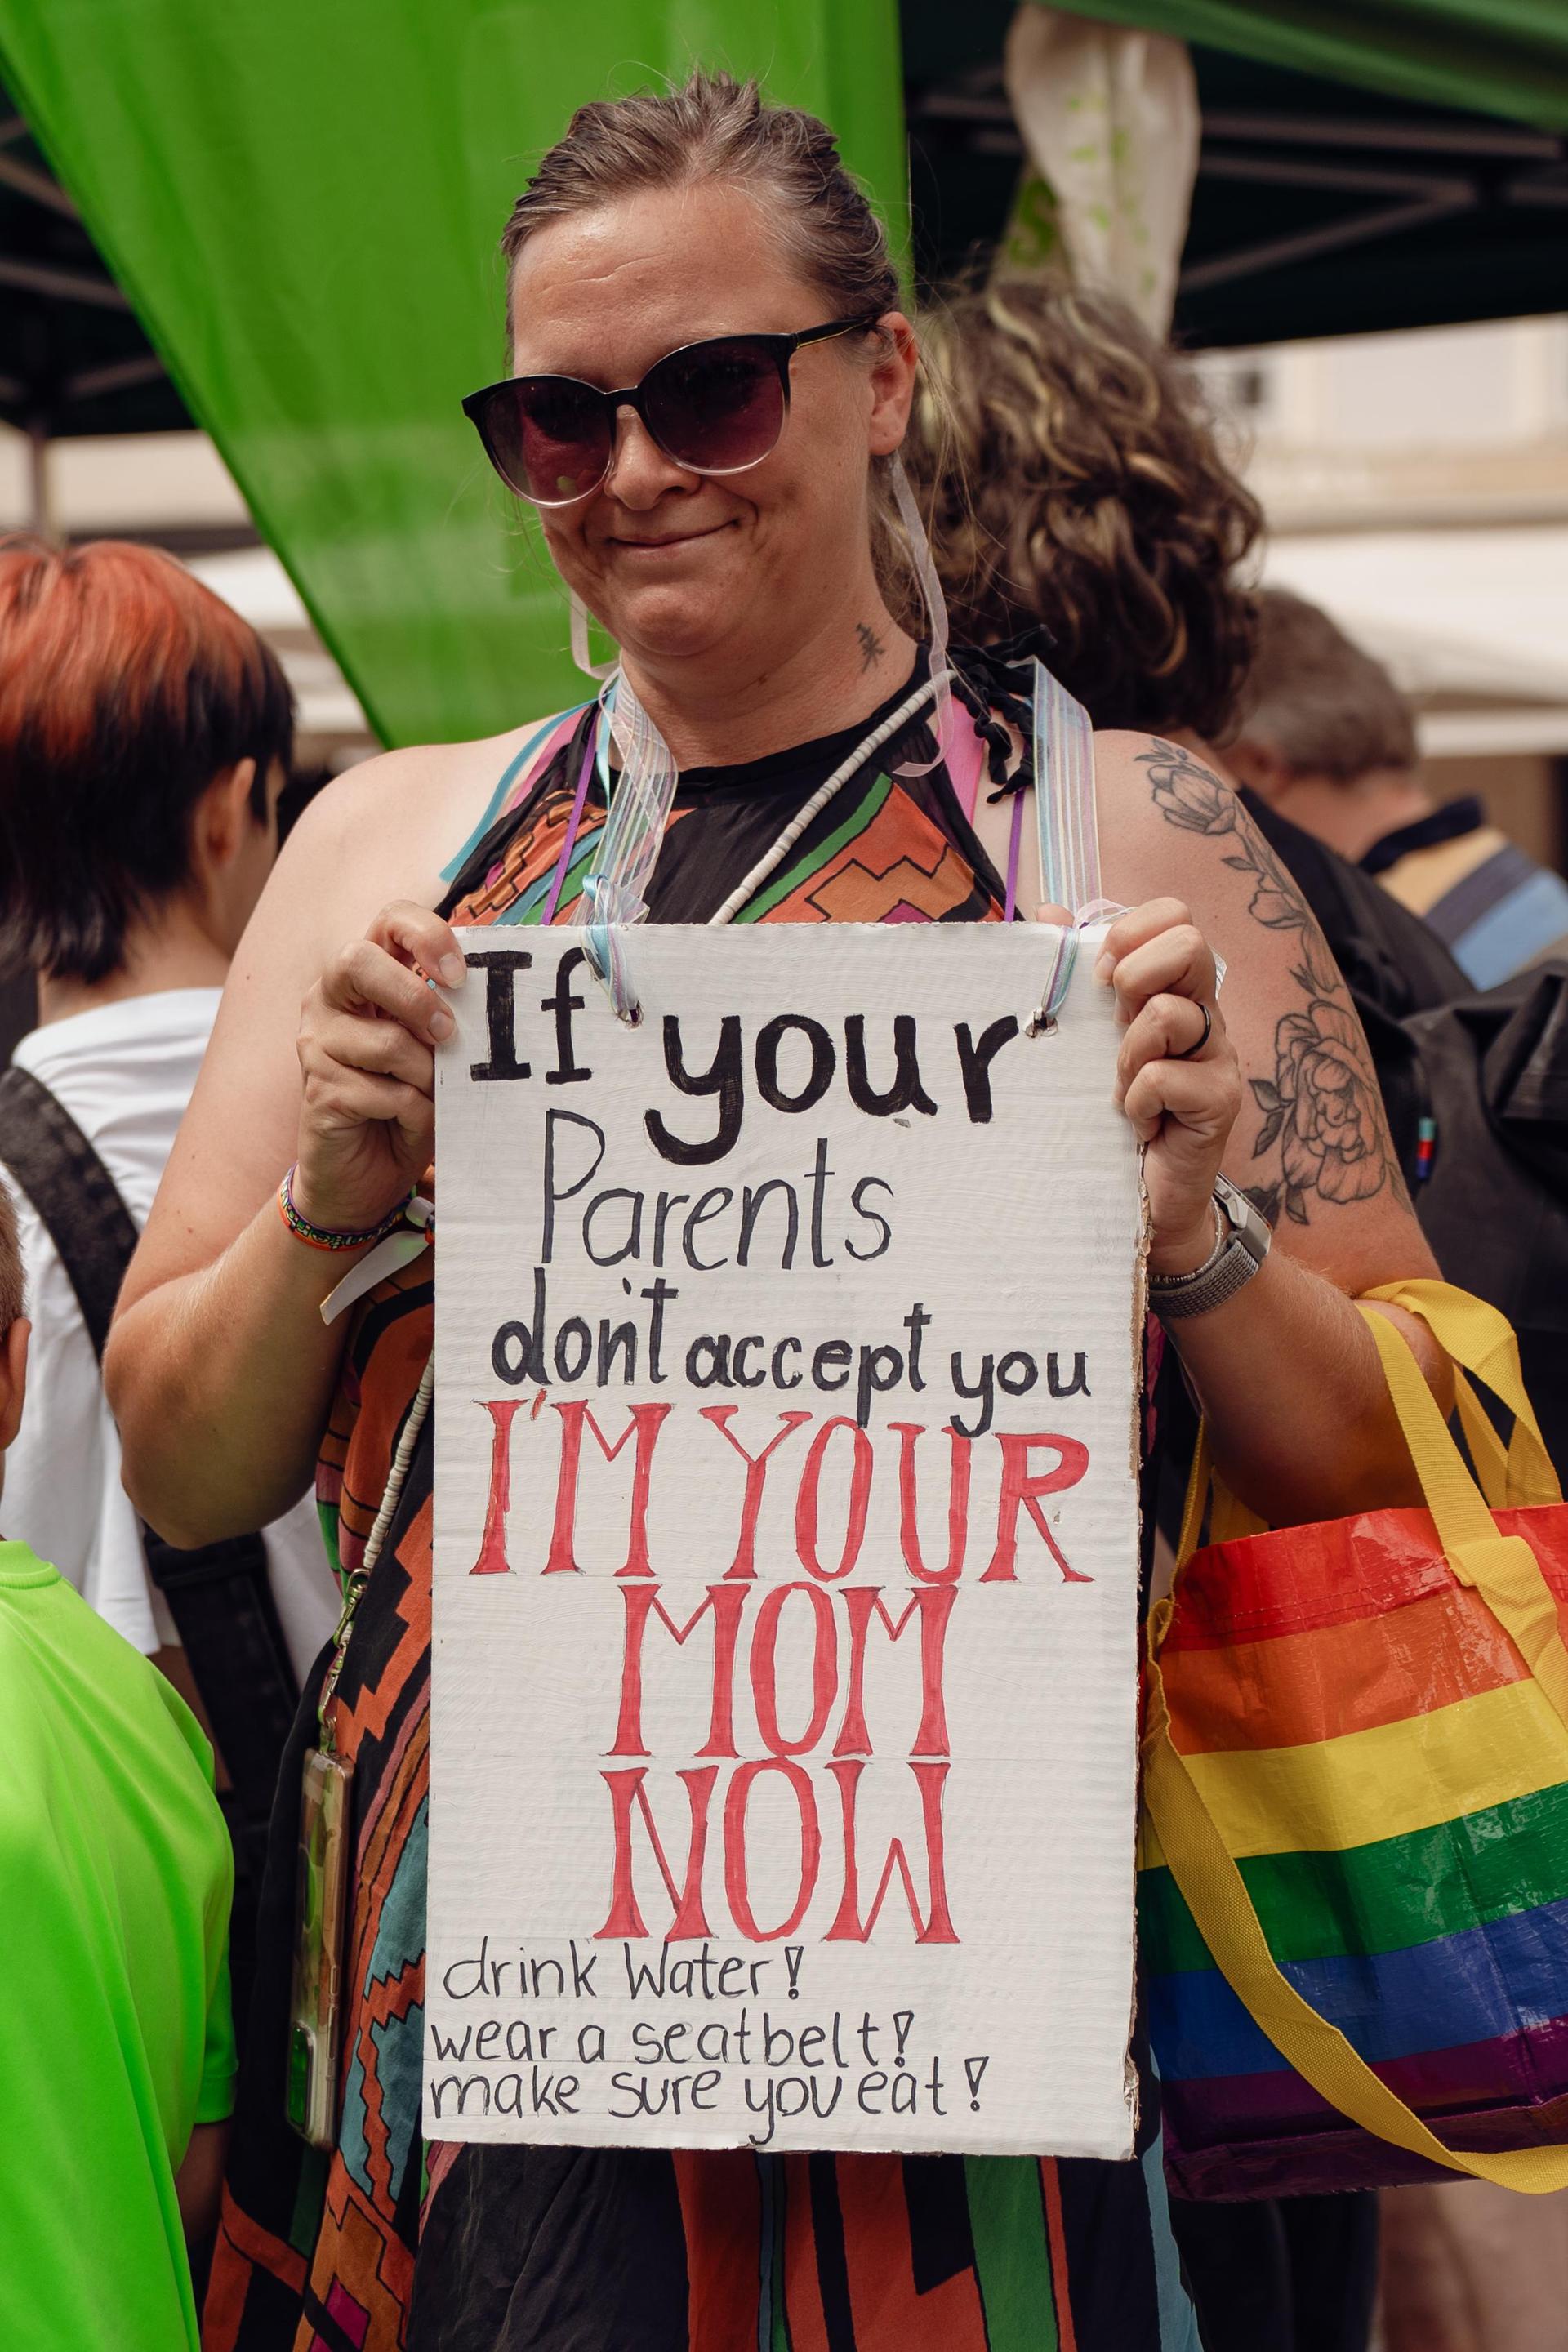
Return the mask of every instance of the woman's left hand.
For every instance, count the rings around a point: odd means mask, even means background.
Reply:
[[[1163,1274],[1188,1273],[1205,1263],[1215,1244],[1213,1192],[1244,1097],[1241,1071],[1216,1001],[1217,977],[1214,954],[1183,903],[1171,898],[1147,901],[1119,917],[1107,934],[1095,975],[1114,988],[1125,1033],[1118,1058],[1116,1096],[1145,1150],[1144,1178],[1152,1220],[1150,1271]]]

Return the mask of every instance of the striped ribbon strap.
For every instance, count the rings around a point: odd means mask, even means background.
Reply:
[[[1037,658],[1034,662],[1034,766],[1041,873],[1045,898],[1079,918],[1102,899],[1095,792],[1092,727],[1089,713]]]
[[[678,782],[677,765],[660,731],[647,714],[623,670],[618,669],[605,690],[605,710],[622,759],[621,772],[584,895],[593,913],[587,940],[589,956],[600,979],[608,986],[617,1015],[635,1020],[636,1011],[618,933],[647,913],[644,892],[657,861]],[[608,745],[600,730],[601,773]]]

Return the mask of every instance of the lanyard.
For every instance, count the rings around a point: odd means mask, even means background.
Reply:
[[[434,1383],[434,1358],[432,1352],[407,1414],[389,1471],[380,1508],[366,1542],[359,1567],[347,1580],[331,1656],[321,1686],[317,1707],[321,1753],[330,1756],[335,1749],[335,1727],[329,1713],[350,1644],[357,1611],[385,1542],[430,1406]]]

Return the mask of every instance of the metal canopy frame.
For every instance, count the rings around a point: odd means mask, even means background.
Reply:
[[[0,91],[0,287],[8,298],[0,308],[0,416],[25,433],[32,448],[34,520],[43,527],[48,521],[44,452],[50,439],[80,434],[188,427],[192,420],[121,289],[105,269],[74,204],[38,155],[24,117],[9,109]]]
[[[1412,326],[1568,309],[1568,274],[1559,217],[1568,204],[1568,139],[1540,128],[1398,99],[1194,46],[1204,136],[1178,296],[1176,333],[1191,345],[1255,342],[1387,326]],[[1005,219],[1025,154],[1003,87],[1000,53],[1015,0],[976,0],[959,16],[934,0],[903,0],[917,250],[922,277],[939,282],[984,260]]]
[[[1204,111],[1199,179],[1380,197],[1388,201],[1321,226],[1236,247],[1183,268],[1181,291],[1199,290],[1381,239],[1498,201],[1506,205],[1568,207],[1568,143],[1548,133],[1500,125],[1313,116],[1269,110],[1244,111],[1218,108]],[[954,122],[973,126],[970,142],[976,152],[1024,161],[1024,148],[1005,94],[960,89],[931,92],[913,100],[910,122]],[[1459,160],[1509,161],[1521,166],[1497,188],[1483,175],[1284,159],[1270,148],[1363,149],[1373,153],[1446,155]]]

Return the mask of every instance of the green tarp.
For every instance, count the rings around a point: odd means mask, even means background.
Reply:
[[[574,104],[684,72],[692,58],[763,75],[773,95],[803,102],[835,122],[849,161],[897,215],[907,195],[894,0],[0,0],[0,72],[196,416],[210,432],[384,740],[394,743],[483,735],[557,708],[574,693],[563,601],[542,547],[490,478],[458,399],[505,371],[497,236],[534,156],[562,131]]]
[[[1397,97],[1494,115],[1551,130],[1568,130],[1568,6],[1563,0],[1050,0],[1066,13],[1160,31],[1265,63],[1363,86]]]

